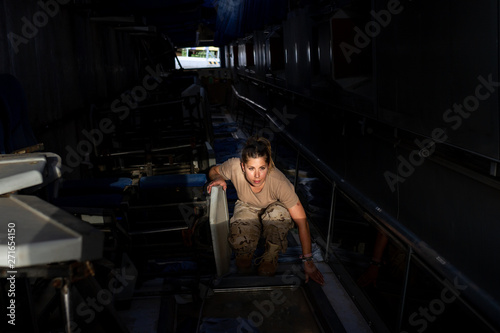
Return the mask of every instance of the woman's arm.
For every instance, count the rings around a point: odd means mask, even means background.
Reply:
[[[208,185],[207,186],[207,192],[210,193],[211,189],[212,186],[220,185],[221,187],[222,185],[224,192],[227,188],[227,184],[222,175],[220,174],[218,165],[211,167],[208,174],[208,178],[210,181]]]
[[[299,236],[302,248],[303,256],[312,256],[312,249],[309,225],[304,209],[299,200],[296,205],[288,209],[292,219],[294,220],[298,227]],[[322,286],[324,283],[324,278],[320,271],[316,267],[313,261],[305,261],[304,266],[307,284],[309,277]]]

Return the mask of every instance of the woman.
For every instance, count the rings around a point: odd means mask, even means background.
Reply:
[[[207,187],[209,193],[212,186],[221,185],[225,191],[227,187],[226,180],[231,180],[234,185],[238,195],[230,225],[229,242],[236,255],[236,264],[240,272],[247,272],[251,270],[253,254],[256,249],[261,235],[266,239],[266,250],[261,258],[258,270],[258,275],[271,276],[275,275],[279,251],[285,252],[287,247],[287,233],[293,226],[293,221],[297,225],[303,254],[300,256],[304,264],[306,284],[310,278],[323,286],[324,278],[313,262],[309,226],[304,209],[289,180],[275,167],[271,157],[271,146],[269,141],[262,137],[250,137],[241,153],[241,159],[232,158],[221,164],[211,168],[208,176],[210,181]]]

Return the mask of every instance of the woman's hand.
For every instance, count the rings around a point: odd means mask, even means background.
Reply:
[[[214,186],[222,186],[225,192],[227,188],[227,184],[223,177],[220,173],[219,170],[219,166],[217,165],[218,166],[213,166],[209,171],[208,175],[208,179],[210,179],[211,180],[207,186],[207,192],[210,193],[211,191],[211,187]]]
[[[304,263],[305,279],[306,284],[309,280],[309,278],[310,278],[317,283],[321,285],[324,285],[324,278],[321,272],[318,270],[313,261],[305,261]]]
[[[217,178],[217,179],[211,181],[207,186],[207,192],[210,193],[211,191],[211,187],[214,186],[222,186],[222,187],[225,192],[227,188],[227,184],[225,180],[221,178]]]

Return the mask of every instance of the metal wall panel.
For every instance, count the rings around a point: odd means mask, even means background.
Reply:
[[[311,60],[310,56],[311,24],[310,17],[306,9],[301,9],[294,12],[292,12],[284,23],[284,36],[287,84],[290,89],[301,92],[307,92],[311,84]]]
[[[285,53],[284,49],[282,31],[280,30],[275,32],[270,36],[266,39],[266,68],[268,73],[285,70]]]
[[[403,4],[401,12],[390,17],[390,21],[376,37],[378,100],[379,119],[388,124],[430,137],[434,129],[445,129],[447,136],[446,143],[495,159],[499,159],[499,138],[498,89],[496,85],[499,79],[498,74],[498,2],[492,1],[477,3],[463,0],[449,1],[422,1]],[[386,6],[385,1],[379,1],[377,11],[384,10]]]
[[[227,45],[225,45],[224,48],[225,66],[225,67],[230,69],[231,68],[233,67],[233,62],[232,52],[230,51],[231,47]]]
[[[264,31],[257,31],[252,35],[254,36],[253,41],[254,50],[255,64],[255,74],[261,77],[265,77],[266,73],[266,36]]]
[[[331,40],[332,36],[330,27],[329,22],[321,22],[318,26],[318,50],[317,52],[319,60],[319,66],[321,75],[329,76],[332,71],[332,53],[331,48],[332,42]]]
[[[338,10],[332,17],[331,22],[332,64],[332,75],[335,80],[349,78],[362,77],[372,77],[372,44],[369,39],[361,43],[359,37],[358,29],[364,27],[366,23],[365,15],[355,11],[350,11]]]
[[[239,47],[237,43],[233,43],[232,45],[231,43],[231,50],[232,62],[233,68],[235,68],[239,67]]]
[[[245,42],[243,41],[239,41],[237,45],[238,47],[238,57],[237,55],[238,61],[238,67],[240,67],[244,69],[247,65],[246,53]]]

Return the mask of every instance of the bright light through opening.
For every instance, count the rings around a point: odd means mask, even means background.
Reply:
[[[182,68],[186,69],[201,68],[220,68],[220,52],[218,47],[206,46],[204,47],[193,47],[187,48],[177,49],[177,58],[179,61],[178,63],[176,60],[176,69],[180,69],[179,65],[180,61]]]

